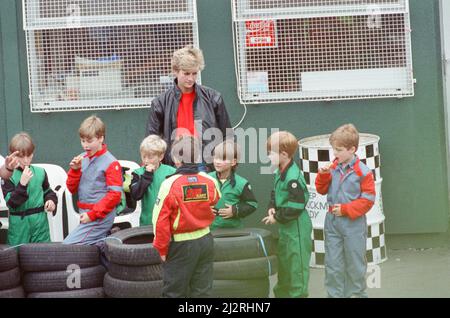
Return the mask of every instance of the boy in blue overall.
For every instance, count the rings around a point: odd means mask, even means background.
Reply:
[[[150,135],[143,140],[140,146],[141,157],[143,166],[132,173],[133,177],[130,188],[131,195],[134,200],[142,200],[142,210],[140,218],[140,226],[151,225],[152,223],[152,214],[159,190],[162,183],[168,176],[174,174],[176,170],[174,167],[163,164],[160,163],[164,158],[167,147],[166,143],[163,139],[156,135]]]
[[[50,242],[50,231],[46,211],[51,212],[55,211],[58,200],[56,195],[50,187],[45,169],[31,165],[34,153],[35,146],[30,136],[26,133],[22,132],[14,136],[11,140],[9,147],[10,152],[17,155],[18,165],[9,179],[3,180],[2,184],[2,188],[6,203],[9,209],[9,226],[7,240],[9,245],[14,246],[26,243],[43,243]]]
[[[220,190],[223,195],[215,207],[216,216],[210,228],[213,230],[219,228],[238,228],[243,226],[241,219],[246,217],[252,213],[257,209],[257,202],[250,185],[248,181],[235,172],[238,164],[239,154],[238,145],[234,142],[230,140],[221,143],[214,148],[214,162],[215,171],[208,174],[215,179],[220,186]]]
[[[328,297],[338,298],[349,297],[367,297],[365,276],[367,269],[366,252],[367,227],[365,214],[371,209],[375,200],[375,185],[372,173],[368,167],[361,162],[355,154],[359,144],[359,134],[354,125],[348,124],[340,127],[331,134],[329,141],[333,148],[335,159],[331,165],[320,169],[315,182],[318,193],[326,195],[329,206],[329,212],[326,216],[324,229],[325,237],[325,281]]]
[[[281,131],[271,135],[267,141],[267,150],[272,166],[278,168],[275,172],[275,180],[268,211],[268,216],[261,220],[266,224],[279,224],[278,261],[278,281],[274,289],[275,296],[279,298],[296,298],[308,296],[309,268],[312,246],[312,225],[309,215],[305,209],[309,196],[304,178],[293,158],[298,148],[298,142],[294,135],[286,131]]]
[[[79,132],[82,147],[86,151],[79,156],[74,157],[70,163],[70,169],[68,173],[67,186],[68,190],[72,193],[78,193],[78,200],[77,205],[79,209],[80,219],[80,224],[74,231],[69,234],[63,242],[65,244],[98,245],[101,249],[104,245],[104,240],[111,229],[116,215],[116,207],[121,202],[122,188],[122,170],[118,161],[107,149],[107,147],[104,143],[106,129],[104,124],[101,119],[95,116],[91,116],[84,120],[80,127]]]

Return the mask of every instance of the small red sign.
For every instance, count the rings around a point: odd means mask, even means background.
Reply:
[[[275,20],[254,20],[252,21],[246,21],[246,47],[276,47],[276,41]]]

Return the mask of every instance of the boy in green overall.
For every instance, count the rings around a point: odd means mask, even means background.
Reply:
[[[140,218],[140,226],[151,225],[152,223],[152,213],[158,194],[162,182],[170,175],[174,174],[176,170],[175,168],[161,163],[164,157],[167,148],[167,144],[163,139],[156,135],[149,135],[141,142],[140,149],[141,157],[143,166],[132,173],[133,177],[130,188],[132,198],[135,200],[142,200],[142,210]]]
[[[281,298],[308,297],[309,267],[312,245],[311,233],[312,229],[312,224],[308,214],[305,209],[309,196],[304,178],[293,157],[298,148],[298,142],[294,135],[285,131],[272,134],[267,141],[267,150],[272,166],[276,167],[274,189],[272,193],[267,216],[262,221],[266,224],[272,224],[279,223],[278,262],[278,281],[274,289],[275,296]]]
[[[8,244],[12,246],[28,243],[50,242],[50,234],[48,221],[46,212],[53,212],[56,208],[58,200],[56,195],[49,186],[47,175],[44,169],[31,165],[34,152],[35,146],[30,136],[26,133],[22,132],[14,136],[11,141],[9,147],[10,154],[18,152],[17,158],[19,163],[18,167],[14,170],[11,177],[2,181],[2,188],[7,205],[9,209],[9,226],[7,238]]]
[[[222,194],[221,198],[215,207],[214,211],[216,216],[210,228],[212,230],[219,228],[238,228],[243,226],[241,219],[246,217],[252,213],[257,209],[257,202],[250,185],[248,181],[244,178],[235,173],[238,164],[239,154],[238,145],[234,142],[229,140],[221,143],[214,148],[214,166],[216,171],[209,173],[210,176],[217,180]]]

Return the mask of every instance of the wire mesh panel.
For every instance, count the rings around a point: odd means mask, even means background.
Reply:
[[[242,103],[253,103],[345,99],[414,96],[413,80],[409,14],[407,1],[399,0],[374,0],[370,1],[342,0],[233,0],[233,17],[239,96]]]
[[[23,5],[27,45],[31,111],[36,112],[134,108],[148,107],[152,99],[167,89],[172,83],[170,61],[174,51],[190,44],[198,47],[198,36],[195,0],[70,0],[24,0]]]
[[[313,17],[328,16],[366,14],[369,11],[377,11],[380,13],[404,12],[407,7],[407,0],[235,0],[234,12],[236,19],[272,18],[285,18],[289,16],[306,17]]]

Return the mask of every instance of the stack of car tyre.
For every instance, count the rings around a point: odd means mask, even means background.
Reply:
[[[0,298],[24,298],[25,294],[23,289],[21,285],[21,275],[20,271],[17,251],[16,249],[6,245],[0,245]]]
[[[106,254],[109,261],[108,272],[105,276],[104,281],[104,289],[107,296],[113,298],[157,298],[161,297],[162,291],[162,268],[161,259],[158,252],[153,246],[152,242],[154,237],[152,226],[142,226],[144,227],[131,228],[117,232],[110,236],[106,240]]]
[[[99,249],[95,246],[81,245],[65,245],[58,243],[41,244],[28,244],[24,245],[19,248],[19,255],[21,268],[24,273],[23,278],[23,285],[28,298],[104,298],[103,281],[106,270],[100,263]]]
[[[221,229],[213,231],[214,241],[214,276],[212,296],[216,298],[261,298],[268,297],[270,292],[270,287],[269,276],[276,274],[277,270],[277,259],[275,254],[276,248],[276,240],[269,231],[263,229],[253,228],[244,228],[242,229]]]

